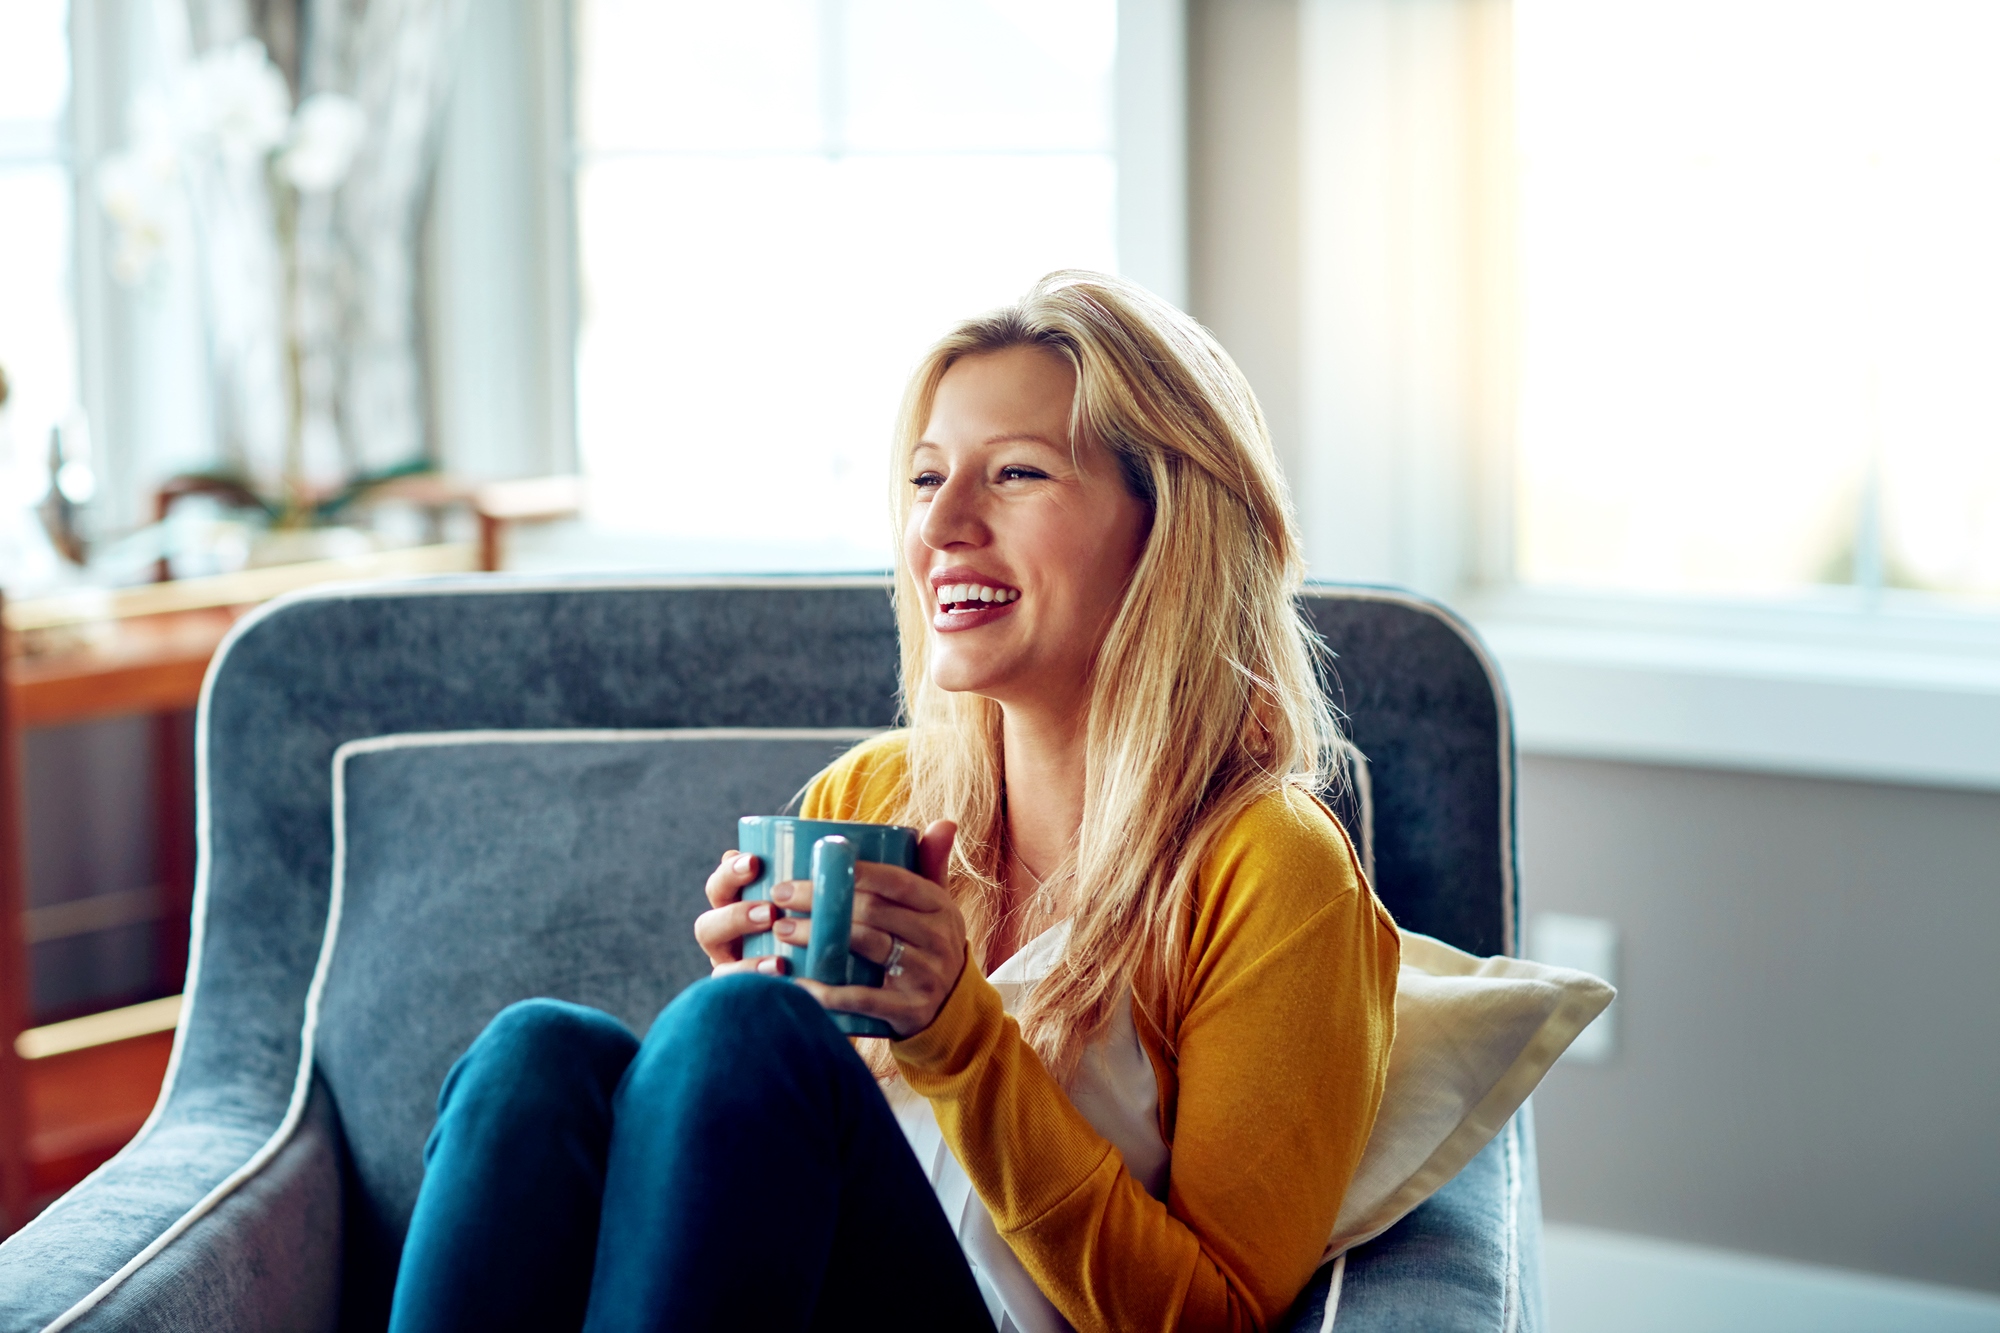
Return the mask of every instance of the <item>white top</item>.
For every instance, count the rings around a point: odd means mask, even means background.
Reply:
[[[959,1239],[999,1333],[1067,1333],[1072,1328],[1039,1289],[994,1226],[991,1215],[944,1140],[930,1103],[900,1078],[885,1087],[885,1094]],[[1165,1200],[1171,1154],[1158,1129],[1158,1089],[1152,1065],[1137,1036],[1128,990],[1114,1006],[1111,1024],[1086,1050],[1065,1090],[1074,1106],[1120,1153],[1128,1171],[1155,1199]],[[1036,937],[1000,966],[989,979],[1001,995],[1005,1009],[1012,1014],[1031,987],[1050,971],[1067,943],[1069,926],[1065,921]]]

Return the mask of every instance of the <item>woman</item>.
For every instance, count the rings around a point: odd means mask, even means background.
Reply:
[[[1386,1074],[1399,946],[1339,826],[1310,793],[1325,784],[1336,736],[1295,602],[1301,563],[1271,445],[1247,383],[1204,330],[1135,286],[1069,271],[1045,278],[1016,306],[963,325],[934,348],[912,380],[895,445],[903,554],[896,583],[908,728],[863,744],[812,782],[804,815],[923,826],[921,872],[862,866],[851,947],[890,968],[881,990],[779,980],[776,959],[742,960],[742,938],[766,930],[795,945],[809,936],[810,885],[779,885],[786,918],[740,898],[756,859],[725,854],[695,931],[717,974],[665,1009],[642,1045],[609,1017],[542,1000],[499,1015],[447,1078],[396,1295],[394,1328],[507,1327],[1265,1328],[1280,1319],[1318,1262],[1372,1124]],[[858,1059],[819,1006],[882,1016],[899,1036]]]

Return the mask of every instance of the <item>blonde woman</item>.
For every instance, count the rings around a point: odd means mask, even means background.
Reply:
[[[890,968],[881,990],[778,980],[776,959],[742,960],[744,936],[809,937],[810,885],[779,885],[786,918],[740,898],[756,859],[729,853],[711,877],[696,933],[716,972],[665,1009],[643,1044],[608,1016],[544,1000],[512,1007],[493,1022],[448,1078],[398,1287],[394,1328],[778,1328],[1263,1329],[1279,1321],[1318,1263],[1381,1100],[1391,1037],[1399,944],[1340,827],[1312,794],[1325,786],[1337,737],[1297,608],[1301,557],[1269,438],[1247,383],[1206,331],[1137,287],[1098,274],[1052,273],[1014,306],[960,326],[935,347],[912,380],[896,441],[897,595],[908,728],[863,744],[813,781],[802,814],[923,827],[921,872],[862,866],[851,947]],[[820,1006],[884,1017],[899,1036],[857,1056]]]

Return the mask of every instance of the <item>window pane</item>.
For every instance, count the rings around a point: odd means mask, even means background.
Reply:
[[[75,342],[69,284],[70,191],[67,171],[57,166],[0,170],[0,302],[0,361],[11,389],[0,420],[0,504],[22,504],[39,482],[50,428],[64,419],[76,403]],[[4,469],[11,460],[12,476]],[[12,459],[7,458],[10,435]]]
[[[1871,0],[1834,6],[1779,0],[1517,0],[1523,327],[1517,560],[1525,581],[1712,593],[1770,593],[1854,581],[1960,591],[2000,591],[2000,380],[1992,371],[2000,340],[2000,98],[2000,8],[1982,0]]]
[[[585,169],[579,180],[586,309],[578,356],[579,429],[586,470],[593,478],[593,518],[611,526],[688,536],[765,537],[783,544],[832,540],[886,558],[887,449],[893,417],[908,372],[922,352],[955,320],[1013,298],[1048,269],[1068,265],[1111,268],[1109,163],[1093,158],[916,158],[698,159],[669,166],[646,160],[613,161]],[[1053,199],[1066,207],[995,207],[996,203]]]
[[[858,150],[1066,150],[1108,152],[1112,142],[1109,99],[1116,15],[1112,4],[1072,4],[1067,0],[993,0],[988,3],[940,3],[936,0],[854,0],[845,7],[846,146]]]
[[[731,0],[727,3],[649,0],[587,0],[577,6],[577,113],[579,141],[591,153],[673,149],[701,151],[744,149],[811,151],[821,147],[818,5],[814,0]]]
[[[613,529],[822,549],[832,565],[887,563],[888,440],[905,379],[918,356],[956,320],[1010,300],[1054,267],[1114,268],[1114,163],[1108,148],[1109,54],[1070,59],[1049,52],[1067,30],[1088,53],[1111,21],[1109,0],[1057,6],[934,0],[916,7],[853,1],[768,9],[732,49],[752,82],[828,68],[793,129],[780,134],[759,108],[736,120],[655,79],[634,78],[614,100],[588,85],[604,65],[583,62],[577,100],[590,111],[576,180],[583,304],[577,362],[580,448],[592,485],[592,519]],[[585,43],[596,50],[636,48],[645,32],[733,24],[692,3],[627,8],[590,1],[579,7]],[[629,33],[617,26],[630,11],[643,16]],[[942,107],[951,93],[974,111]]]
[[[69,62],[66,27],[68,5],[62,0],[7,0],[0,26],[0,125],[7,121],[54,122],[62,116],[68,94]]]
[[[9,401],[0,411],[0,583],[35,579],[49,572],[22,566],[22,552],[13,545],[26,518],[18,510],[40,493],[50,429],[73,414],[77,400],[76,346],[71,295],[71,192],[62,135],[70,71],[64,0],[28,0],[8,6],[0,40],[0,363],[9,384]]]

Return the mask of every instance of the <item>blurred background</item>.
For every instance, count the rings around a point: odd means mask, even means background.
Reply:
[[[1212,327],[1260,393],[1320,579],[1396,582],[1450,602],[1486,637],[1515,697],[1526,951],[1612,976],[1622,997],[1537,1093],[1553,1316],[1560,1333],[1596,1328],[2000,1328],[2000,411],[2000,6],[1989,0],[550,0],[4,0],[0,28],[0,558],[13,788],[2,783],[4,1025],[28,1091],[15,1136],[47,1194],[112,1152],[151,1103],[182,978],[193,863],[192,708],[206,656],[246,607],[317,579],[445,570],[855,571],[887,566],[888,431],[909,367],[952,320],[1006,301],[1058,266],[1122,272]]]

